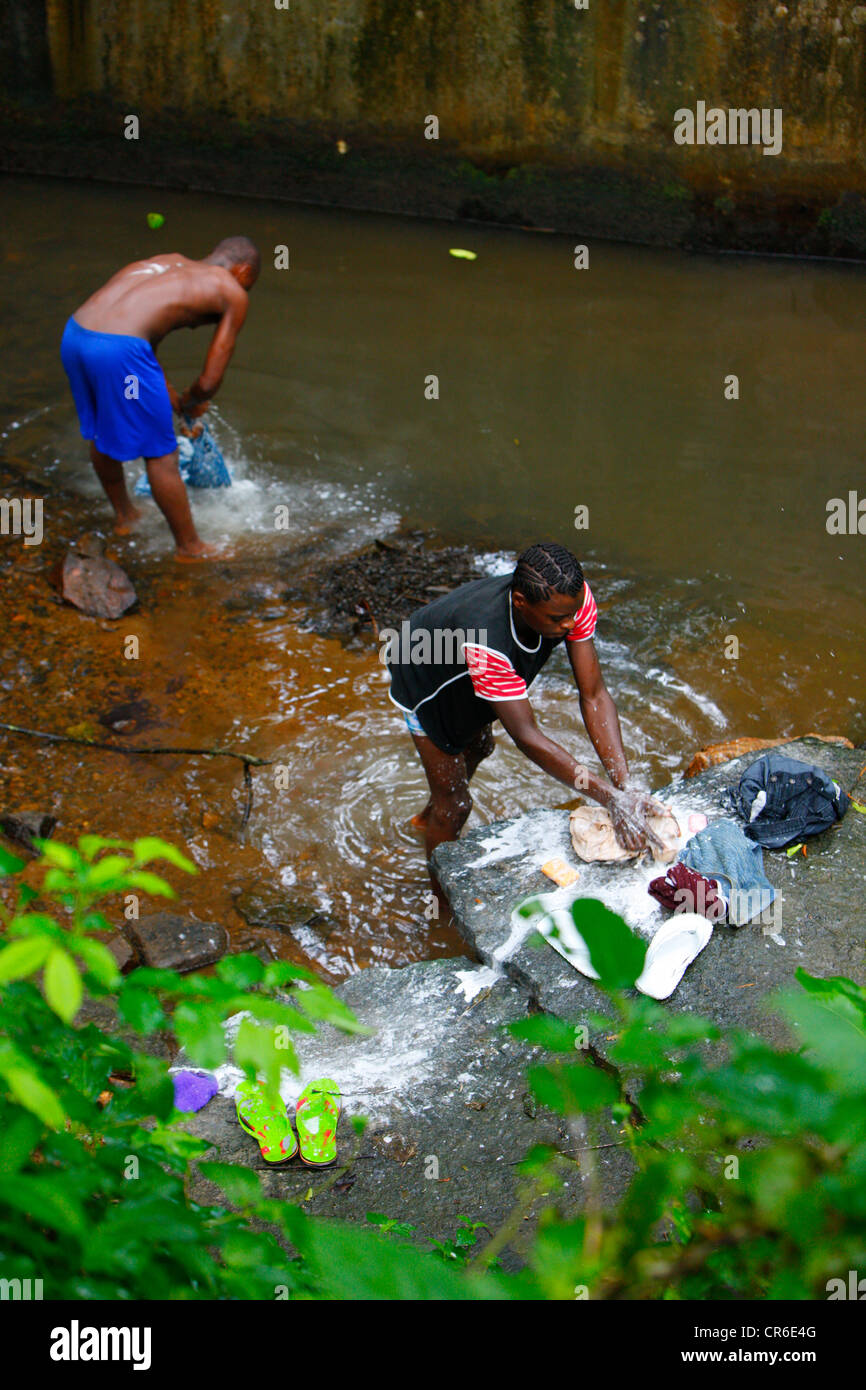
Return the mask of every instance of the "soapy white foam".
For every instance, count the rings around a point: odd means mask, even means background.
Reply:
[[[560,811],[549,811],[528,821],[522,819],[506,823],[481,840],[482,855],[465,866],[468,870],[486,867],[506,859],[519,858],[528,864],[541,864],[555,852],[550,846],[554,845],[557,853],[562,837],[564,812]]]
[[[467,1002],[471,1002],[485,989],[493,986],[500,977],[500,972],[488,966],[483,966],[476,969],[456,972],[456,977],[458,981],[457,992],[462,992]]]
[[[485,574],[491,577],[498,577],[512,574],[517,560],[514,553],[503,551],[486,552],[478,556],[476,564]]]

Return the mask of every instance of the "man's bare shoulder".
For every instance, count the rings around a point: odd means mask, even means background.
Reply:
[[[144,276],[155,278],[170,272],[182,270],[187,271],[197,266],[198,262],[193,261],[179,253],[167,253],[158,254],[149,258],[134,261],[119,269],[111,279],[115,280],[132,276]]]

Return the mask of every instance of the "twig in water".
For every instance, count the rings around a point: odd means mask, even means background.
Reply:
[[[230,749],[191,747],[124,746],[105,741],[93,740],[32,729],[0,721],[0,729],[54,743],[62,743],[114,752],[126,755],[167,755],[221,757],[230,757],[243,763],[246,795],[241,827],[245,827],[251,814],[253,801],[253,786],[250,767],[272,765],[275,760],[264,759]]]

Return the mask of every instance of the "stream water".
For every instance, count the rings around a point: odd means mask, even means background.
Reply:
[[[866,535],[828,533],[828,503],[860,488],[866,532],[866,398],[862,378],[866,270],[860,266],[698,257],[605,244],[591,246],[589,270],[574,269],[573,238],[394,219],[203,195],[22,178],[5,180],[2,224],[4,368],[0,389],[0,435],[7,460],[45,489],[45,546],[25,548],[17,537],[2,537],[3,717],[44,729],[107,728],[99,716],[125,702],[145,702],[147,722],[129,741],[243,748],[285,768],[279,790],[268,768],[256,772],[254,813],[241,837],[239,768],[228,760],[132,759],[8,739],[2,747],[4,804],[52,808],[67,839],[83,828],[127,835],[149,831],[187,842],[204,874],[179,886],[182,908],[225,920],[238,944],[256,944],[236,909],[236,893],[262,883],[321,909],[326,925],[267,935],[269,947],[339,975],[373,962],[394,965],[460,949],[450,929],[424,918],[427,884],[421,849],[406,822],[425,800],[421,764],[387,696],[374,645],[356,652],[302,630],[303,615],[281,601],[284,552],[326,534],[336,556],[405,522],[478,549],[494,569],[535,539],[557,539],[580,554],[601,610],[597,644],[634,772],[649,787],[670,779],[700,746],[732,737],[824,732],[866,739]],[[240,231],[255,238],[264,266],[232,364],[210,416],[236,479],[231,491],[193,498],[202,537],[231,547],[232,563],[178,571],[162,519],[151,508],[140,533],[111,547],[139,590],[140,607],[116,625],[96,623],[50,600],[47,560],[87,528],[108,529],[108,509],[89,466],[57,350],[66,316],[123,262],[167,249],[204,256],[219,238]],[[567,798],[501,737],[498,752],[477,774],[472,824]],[[539,722],[578,754],[593,756],[559,655],[532,688]],[[170,335],[159,354],[176,386],[187,387],[202,365],[208,330]],[[122,633],[140,636],[139,661],[123,658]],[[289,506],[290,530],[275,530],[275,508]],[[290,269],[274,268],[274,247],[289,247]],[[728,375],[739,377],[739,400],[724,399]],[[425,399],[425,380],[438,376],[438,399]],[[449,256],[452,246],[477,252],[474,262]],[[160,231],[148,229],[148,211],[165,215]],[[588,526],[575,530],[576,508],[588,508]]]

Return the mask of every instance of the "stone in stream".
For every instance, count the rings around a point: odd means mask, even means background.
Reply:
[[[221,924],[203,923],[192,918],[166,912],[160,912],[124,922],[123,931],[139,955],[143,964],[150,967],[187,972],[214,963],[224,955],[228,947],[228,936]]]
[[[28,809],[24,809],[18,812],[7,812],[0,815],[0,828],[10,840],[35,854],[39,852],[33,840],[37,839],[49,839],[56,825],[56,818],[50,814]]]
[[[569,1151],[575,1142],[557,1116],[537,1105],[533,1114],[525,1104],[527,1066],[542,1059],[541,1052],[504,1032],[504,1025],[527,1016],[528,996],[515,982],[460,958],[422,962],[399,969],[372,967],[356,973],[334,991],[372,1032],[370,1036],[345,1035],[327,1025],[295,1039],[301,1062],[300,1078],[285,1072],[282,1093],[291,1115],[300,1089],[314,1077],[331,1076],[343,1091],[343,1111],[338,1132],[338,1165],[350,1162],[348,1180],[313,1198],[303,1209],[364,1224],[369,1211],[416,1225],[419,1235],[454,1238],[459,1215],[496,1226],[512,1211],[518,1179],[514,1167],[535,1143],[555,1143]],[[301,1203],[315,1176],[297,1162],[281,1170],[267,1169],[253,1140],[238,1126],[232,1095],[241,1072],[229,1066],[220,1070],[221,1094],[184,1124],[188,1130],[214,1143],[220,1161],[241,1164],[260,1172],[266,1194]],[[597,1154],[600,1184],[606,1201],[625,1184],[630,1167],[625,1147],[612,1147]],[[579,1204],[583,1183],[577,1165],[562,1196],[563,1209],[570,1212]],[[217,1190],[200,1175],[193,1180],[190,1195],[198,1202],[211,1203]],[[371,1124],[358,1142],[349,1121],[353,1115],[366,1116]],[[604,1120],[605,1138],[617,1140],[616,1128]],[[239,1016],[227,1026],[230,1039],[236,1032]],[[520,1229],[529,1236],[531,1221]]]
[[[128,938],[120,933],[115,933],[103,943],[114,957],[118,968],[122,974],[126,974],[140,963],[137,953]]]
[[[343,956],[328,949],[327,941],[338,925],[330,917],[308,902],[292,898],[279,888],[265,883],[235,892],[235,908],[250,927],[279,932],[292,938],[311,963],[327,972],[332,982],[341,979],[351,972],[351,967]]]
[[[127,575],[117,564],[100,554],[81,554],[77,548],[72,548],[63,560],[59,581],[59,586],[63,599],[88,615],[115,620],[137,602],[136,593]]]
[[[236,910],[250,926],[289,931],[298,926],[313,926],[325,938],[333,929],[333,925],[313,904],[291,897],[281,889],[265,883],[237,890],[234,895]]]
[[[851,809],[840,824],[807,842],[807,856],[789,859],[783,851],[764,852],[764,869],[778,896],[763,920],[735,929],[720,924],[666,1004],[671,1010],[701,1014],[723,1027],[743,1027],[777,1043],[788,1037],[782,1019],[766,1010],[766,996],[783,987],[796,987],[795,972],[799,966],[818,976],[844,975],[866,985],[866,943],[862,929],[864,866],[866,862],[866,818]],[[435,853],[435,870],[454,912],[457,929],[485,963],[496,966],[525,987],[540,1008],[577,1022],[604,1008],[605,997],[592,981],[575,971],[549,946],[532,947],[526,931],[511,931],[511,911],[523,898],[552,889],[539,865],[554,854],[573,862],[568,833],[568,812],[546,810],[471,831],[459,841],[440,846]],[[578,888],[581,897],[597,897],[649,939],[667,916],[645,890],[649,880],[660,872],[656,866],[581,865]],[[757,756],[753,751],[654,794],[683,812],[704,811],[711,819],[732,816],[721,797]],[[786,755],[824,768],[848,791],[863,768],[863,752],[804,738],[784,745]],[[604,1053],[605,1039],[590,1029],[590,1043]]]

